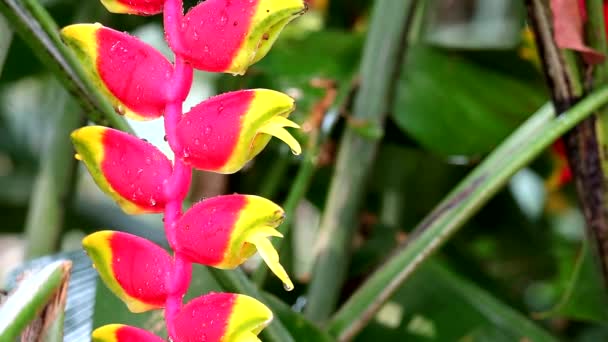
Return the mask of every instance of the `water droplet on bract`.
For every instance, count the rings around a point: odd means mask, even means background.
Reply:
[[[209,46],[205,44],[203,48],[203,51],[206,53],[210,52],[209,51]]]
[[[293,285],[285,284],[284,282],[283,286],[286,291],[291,291],[295,288],[294,287]]]
[[[211,125],[210,127],[209,125],[205,127],[205,129],[204,133],[207,135],[209,135],[212,131]]]
[[[156,206],[157,203],[155,199],[153,198],[150,199],[150,204],[152,207]]]
[[[199,139],[195,139],[194,141],[194,145],[198,146],[199,144],[200,146],[200,140]]]
[[[82,156],[80,154],[76,153],[74,156],[76,160],[82,161]]]
[[[117,114],[123,116],[121,115],[125,115],[125,107],[121,104],[119,104],[119,105],[115,107],[115,110]]]
[[[296,151],[292,149],[291,148],[291,153],[294,155],[298,155],[300,154]]]
[[[224,13],[222,13],[220,17],[220,22],[221,24],[225,24],[226,23],[228,19],[226,14]]]

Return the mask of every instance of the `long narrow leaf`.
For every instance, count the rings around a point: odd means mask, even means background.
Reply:
[[[31,276],[25,279],[0,308],[0,341],[13,341],[20,335],[23,330],[49,303],[59,292],[67,288],[67,283],[71,266],[71,262],[67,261],[58,261],[48,265],[38,272]]]
[[[495,194],[507,183],[511,176],[543,152],[552,142],[594,111],[608,102],[608,87],[604,87],[588,96],[573,108],[557,118],[553,118],[549,107],[544,107],[526,122],[476,169],[459,184],[418,226],[413,238],[367,280],[334,316],[329,326],[330,331],[341,340],[354,336],[374,315],[380,307],[408,277],[455,233]]]
[[[9,49],[13,34],[10,28],[6,19],[0,14],[0,76],[1,76],[4,65],[5,60],[8,53],[8,49]]]
[[[58,33],[57,25],[43,7],[34,0],[0,0],[0,10],[12,27],[29,46],[38,57],[57,77],[61,82],[76,98],[91,120],[97,123],[126,131],[131,130],[125,120],[116,113],[110,104],[87,77],[80,63],[69,49],[62,43]]]
[[[450,288],[469,305],[474,308],[482,314],[498,328],[506,332],[515,333],[523,340],[538,341],[552,341],[556,339],[539,327],[530,320],[474,284],[458,275],[439,263],[431,261],[424,266],[432,278]]]

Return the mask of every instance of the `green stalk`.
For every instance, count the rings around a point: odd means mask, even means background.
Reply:
[[[132,133],[131,128],[124,119],[116,113],[111,105],[91,81],[75,56],[62,42],[58,34],[58,27],[46,10],[36,0],[0,0],[0,10],[12,27],[29,46],[34,54],[51,70],[66,89],[71,92],[91,120],[99,124],[115,128]]]
[[[274,163],[272,168],[269,173],[265,178],[259,189],[259,196],[266,198],[272,199],[276,196],[279,189],[283,181],[290,164],[290,157],[285,153],[280,153],[278,160]]]
[[[6,19],[0,14],[0,77],[1,75],[4,64],[12,39],[13,34],[11,29]]]
[[[284,236],[285,239],[290,237],[288,233],[293,223],[295,212],[300,201],[305,196],[316,169],[316,165],[315,160],[318,153],[319,146],[315,142],[314,146],[306,150],[303,156],[303,160],[300,166],[293,184],[283,205],[285,212],[288,213],[283,223],[278,229]],[[253,282],[261,288],[267,278],[269,270],[265,263],[262,262],[253,273],[252,278]],[[284,239],[273,239],[272,242],[279,253]]]
[[[603,87],[588,96],[568,111],[556,118],[551,106],[547,105],[542,108],[528,120],[490,155],[449,194],[417,227],[412,239],[402,247],[355,292],[333,317],[328,327],[330,332],[342,341],[348,340],[357,334],[373,317],[378,310],[415,270],[455,234],[464,224],[471,217],[500,190],[517,171],[524,167],[540,154],[558,138],[602,106],[608,104],[608,87]]]
[[[602,212],[604,220],[604,229],[590,231],[589,237],[595,239],[595,251],[599,256],[604,278],[604,285],[608,287],[608,233],[604,231],[608,224],[608,215],[605,214],[608,207],[608,157],[604,151],[608,151],[608,107],[604,106],[596,111],[595,130],[595,135],[597,142],[596,154],[601,166],[602,175],[598,177],[602,182],[602,191],[601,202],[597,210]],[[606,35],[606,28],[603,7],[603,0],[586,0],[588,19],[586,23],[586,42],[592,48],[608,57],[608,45]],[[590,79],[585,80],[586,91],[591,91],[597,87],[608,83],[608,61],[606,60],[599,64],[586,67],[591,70]]]
[[[31,259],[56,252],[59,245],[60,236],[62,231],[64,213],[69,201],[70,188],[74,185],[73,178],[76,173],[76,161],[73,155],[73,149],[70,137],[70,133],[85,123],[79,109],[71,99],[66,99],[67,106],[63,100],[59,107],[51,111],[55,118],[54,126],[45,144],[46,148],[42,153],[40,169],[34,184],[25,226],[25,232],[27,243],[26,258]]]
[[[367,177],[373,164],[379,142],[378,138],[363,137],[360,133],[361,129],[354,126],[362,123],[373,131],[381,131],[387,112],[391,106],[396,78],[402,59],[414,1],[379,0],[375,3],[361,65],[361,85],[354,104],[352,122],[347,128],[341,140],[336,166],[320,228],[318,243],[320,248],[309,289],[305,316],[314,322],[324,322],[335,309],[345,279],[348,260],[350,243],[357,226],[357,214],[365,189]]]
[[[606,174],[608,170],[605,154],[606,146],[605,137],[608,126],[601,112],[597,112],[582,122],[564,135],[564,139],[568,160],[573,173],[580,204],[586,221],[587,237],[596,255],[599,259],[605,285],[608,286],[608,213],[606,209],[608,205]],[[558,47],[553,35],[551,11],[547,2],[542,0],[527,0],[529,17],[537,39],[537,44],[549,88],[558,114],[568,110],[578,102],[587,93],[593,90],[593,86],[601,84],[595,77],[606,77],[606,65],[587,65],[582,62],[579,53]],[[587,1],[590,18],[587,29],[591,34],[588,40],[594,48],[606,52],[606,44],[604,34],[601,1]]]

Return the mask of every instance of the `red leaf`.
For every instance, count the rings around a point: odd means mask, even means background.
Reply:
[[[577,2],[570,0],[551,0],[551,8],[553,13],[554,29],[554,38],[558,47],[575,50],[580,52],[585,60],[589,64],[597,64],[603,62],[605,56],[599,52],[585,45],[584,40],[584,14]]]

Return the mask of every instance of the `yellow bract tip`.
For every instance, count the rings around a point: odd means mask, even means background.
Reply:
[[[92,336],[92,342],[117,342],[116,335],[116,331],[125,326],[121,324],[110,324],[98,328],[93,331]]]
[[[275,116],[270,121],[260,128],[259,132],[267,134],[276,137],[284,142],[290,147],[293,154],[297,155],[301,154],[302,150],[299,142],[283,127],[288,127],[299,128],[299,125],[284,117],[280,116]]]
[[[294,286],[287,273],[280,263],[279,260],[279,256],[276,250],[272,244],[268,239],[269,236],[283,236],[279,232],[272,228],[265,228],[261,229],[258,229],[250,234],[246,240],[248,242],[255,245],[258,252],[270,269],[283,283],[285,290],[290,291],[294,289]]]

